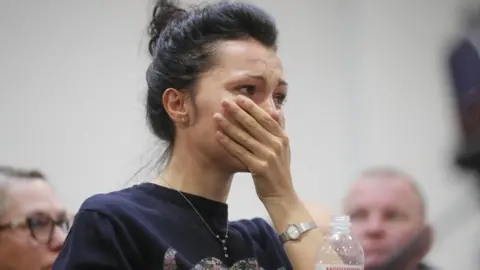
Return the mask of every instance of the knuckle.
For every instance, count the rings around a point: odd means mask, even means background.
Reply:
[[[273,147],[272,147],[275,153],[279,155],[280,154],[286,149],[289,147],[289,140],[288,136],[284,135],[283,135],[273,142]]]
[[[270,115],[267,114],[262,117],[263,118],[262,120],[266,125],[271,126],[275,126],[276,122]]]
[[[252,118],[246,118],[245,120],[245,124],[247,128],[251,129],[256,127],[256,121]]]
[[[281,143],[284,148],[288,147],[289,145],[289,137],[285,134],[283,134],[280,138]]]
[[[230,125],[230,120],[229,122],[226,118],[222,118],[220,122],[218,123],[222,126],[228,128]]]
[[[242,147],[236,147],[237,149],[237,151],[240,156],[244,156],[248,154],[248,151]]]
[[[277,158],[278,154],[276,152],[270,151],[268,152],[267,152],[266,156],[266,160],[269,161],[275,160]],[[268,166],[268,162],[264,162],[267,163]]]
[[[239,142],[243,145],[248,145],[250,143],[250,139],[245,133],[241,133],[243,134],[239,135]]]
[[[268,168],[268,163],[266,162],[259,162],[256,166],[256,171],[257,173],[261,173],[265,172]]]
[[[272,154],[276,156],[277,155],[278,155],[283,152],[283,144],[281,140],[275,140],[272,147],[273,152]]]

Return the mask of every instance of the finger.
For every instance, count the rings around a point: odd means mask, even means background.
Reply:
[[[250,99],[244,96],[239,95],[235,98],[235,102],[244,110],[249,114],[265,129],[272,134],[279,136],[283,135],[283,130],[280,124],[271,116],[269,112],[268,112],[263,109]]]
[[[278,123],[282,129],[283,130],[285,130],[285,124],[286,126],[285,120],[285,116],[282,110],[272,110],[270,113],[271,117]]]
[[[232,123],[227,119],[219,113],[214,115],[214,116],[219,128],[223,133],[248,150],[252,153],[263,158],[266,154],[267,148],[255,139],[248,133]]]
[[[267,143],[271,140],[272,134],[270,133],[264,128],[250,115],[246,111],[241,108],[234,102],[229,101],[227,100],[222,101],[222,105],[224,108],[226,113],[230,116],[254,138],[263,143]]]
[[[235,157],[246,166],[249,171],[252,172],[252,169],[257,167],[260,162],[261,161],[250,152],[246,149],[230,138],[221,131],[216,131],[216,137],[219,142],[231,155]]]

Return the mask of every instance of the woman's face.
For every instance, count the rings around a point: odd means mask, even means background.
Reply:
[[[215,113],[222,111],[221,100],[226,99],[231,99],[238,95],[244,95],[248,97],[261,107],[267,111],[275,110],[280,112],[282,126],[284,122],[282,110],[282,104],[286,96],[287,88],[280,59],[273,50],[267,48],[254,40],[238,40],[236,41],[226,41],[218,44],[215,57],[216,62],[214,68],[199,77],[195,95],[195,101],[194,120],[190,126],[183,130],[187,137],[186,141],[190,144],[191,149],[195,149],[210,162],[214,162],[221,168],[230,173],[246,171],[246,167],[239,161],[227,152],[217,141],[214,135],[217,130],[213,117]]]

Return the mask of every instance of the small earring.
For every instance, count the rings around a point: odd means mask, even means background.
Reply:
[[[186,122],[186,118],[184,117],[182,117],[181,120],[182,122]]]

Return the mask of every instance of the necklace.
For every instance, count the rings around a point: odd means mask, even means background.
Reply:
[[[227,258],[229,257],[227,245],[228,233],[228,220],[227,222],[226,231],[225,235],[223,239],[218,234],[214,233],[214,232],[199,212],[183,193],[178,189],[171,186],[163,177],[159,176],[160,179],[167,184],[168,187],[177,191],[185,200],[191,207],[203,223],[205,226],[215,238],[219,241],[222,246],[224,253],[224,257]]]

